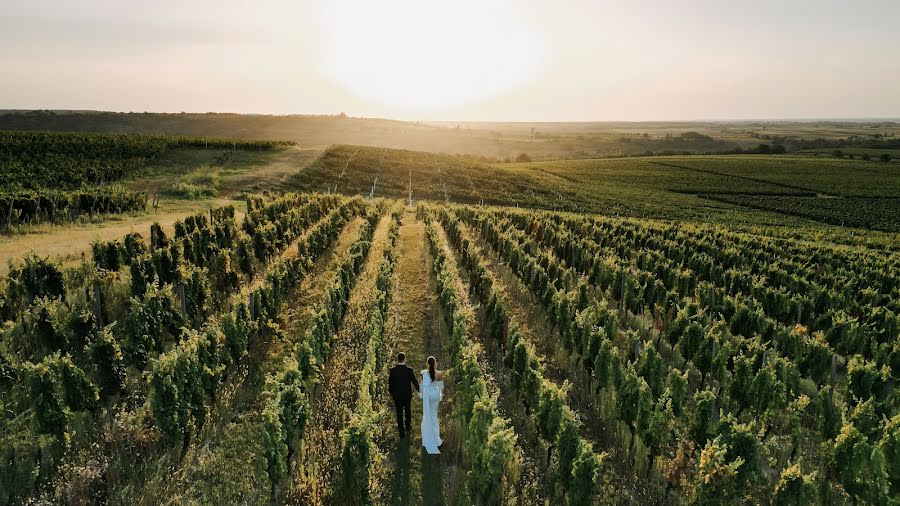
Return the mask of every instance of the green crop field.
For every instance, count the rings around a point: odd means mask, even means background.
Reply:
[[[900,231],[896,217],[900,195],[900,169],[893,163],[760,155],[653,157],[501,164],[484,164],[444,155],[380,148],[338,145],[325,151],[317,160],[287,184],[291,189],[406,198],[411,176],[413,198],[532,207],[662,219],[684,219],[735,225],[760,225],[806,229],[823,229],[810,222],[814,222],[894,232]]]
[[[7,226],[0,238],[6,268],[0,283],[0,504],[425,504],[437,498],[441,504],[892,504],[900,491],[900,163],[797,154],[685,155],[498,163],[463,156],[345,144],[314,151],[278,143],[129,135],[0,132],[5,191],[35,196],[32,223]],[[447,376],[441,408],[441,456],[418,450],[418,432],[399,442],[385,379],[396,352],[403,350],[416,369],[432,354]],[[115,199],[140,194],[142,206],[120,217],[81,223],[61,203],[98,209],[84,197],[116,190]],[[10,200],[0,200],[0,222]]]

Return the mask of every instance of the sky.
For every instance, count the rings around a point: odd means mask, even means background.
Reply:
[[[281,114],[337,114],[417,120],[484,121],[616,121],[845,118],[900,118],[900,0],[681,0],[554,0],[329,0],[315,1],[160,0],[145,2],[122,0],[0,0],[0,109],[77,109],[166,112],[227,112]]]

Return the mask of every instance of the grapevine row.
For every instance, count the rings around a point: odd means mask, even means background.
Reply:
[[[599,491],[599,480],[606,457],[604,453],[596,453],[591,442],[579,435],[580,423],[576,414],[568,405],[566,389],[558,386],[543,376],[542,359],[532,343],[528,341],[519,329],[520,324],[504,305],[502,295],[496,290],[497,281],[484,265],[480,250],[471,242],[455,219],[451,219],[446,212],[439,212],[440,219],[449,233],[450,241],[459,254],[462,264],[470,274],[472,289],[484,306],[487,316],[486,328],[489,334],[506,353],[503,363],[514,372],[514,383],[528,413],[534,412],[534,421],[548,447],[548,458],[555,447],[559,485],[569,499],[570,504],[590,504]]]
[[[777,386],[782,381],[786,382],[781,388],[788,387],[787,395],[797,391],[796,372],[792,373],[795,379],[790,380],[791,376],[784,376],[783,373],[778,373],[773,376],[770,371],[767,375],[761,376],[767,370],[766,366],[767,362],[765,350],[758,348],[750,348],[743,352],[739,349],[733,350],[740,353],[752,352],[748,355],[734,355],[726,354],[727,359],[719,367],[726,364],[733,364],[731,388],[732,393],[737,400],[748,398],[748,395],[755,396],[758,401],[761,397],[770,399],[766,404],[756,404],[757,409],[764,413],[768,410],[767,406],[771,407],[771,401],[771,395],[761,395],[765,392],[761,389],[763,384],[768,385],[767,390],[771,392],[771,386]],[[850,383],[854,393],[863,399],[867,399],[873,391],[872,382],[876,388],[878,374],[873,374],[872,369],[864,364],[851,362],[850,371]],[[835,408],[830,398],[830,394],[826,394],[824,390],[820,392],[819,400],[825,413],[825,425],[823,429],[827,437],[834,437],[841,426],[839,416],[836,420],[834,414]],[[566,297],[563,294],[561,299],[549,292],[544,291],[543,295],[545,295],[544,300],[553,302],[553,306],[550,310],[551,317],[558,315],[560,309],[568,308],[568,303],[560,302]],[[851,419],[855,421],[862,419],[866,416],[867,410],[871,410],[873,406],[873,401],[868,401],[860,406],[859,404],[852,414]],[[561,331],[564,335],[572,331],[566,327],[572,324],[567,322],[575,322],[575,311],[562,311],[571,315],[566,319],[557,319],[556,323],[561,326]],[[650,369],[655,361],[646,359],[636,351],[635,354],[635,364],[640,369],[647,369],[649,364],[651,364]],[[602,348],[607,345],[605,340],[599,347],[596,341],[583,343],[588,345],[589,354],[605,354]],[[785,367],[790,367],[792,363],[776,358],[772,360],[778,367],[773,371],[790,371]],[[885,428],[882,441],[890,441],[892,435],[889,423]],[[522,271],[520,265],[520,269],[514,269],[527,286],[529,277]],[[576,342],[580,344],[578,348],[580,351],[584,336],[578,338],[579,333],[577,327],[574,334]],[[606,376],[606,368],[598,362],[596,369],[602,376]],[[842,440],[835,443],[835,452],[838,453],[840,448],[846,445],[846,441]],[[869,437],[874,437],[877,432],[877,425],[873,427],[869,423]],[[514,240],[510,241],[507,237],[507,250],[518,242]],[[654,437],[656,430],[643,431],[646,436]],[[583,316],[590,313],[582,312],[579,316],[579,325],[583,324]],[[864,494],[873,494],[877,497],[877,492],[873,491],[865,490]],[[513,258],[517,258],[524,250],[518,252],[520,253],[511,254]],[[588,359],[586,364],[590,371],[592,362]],[[683,351],[688,348],[685,346],[688,342],[681,342]],[[688,332],[685,334],[689,337],[696,332]],[[716,346],[713,343],[713,355],[717,354],[715,350]],[[573,340],[572,339],[571,337],[566,340],[567,345]],[[526,268],[533,273],[535,267]],[[658,394],[659,387],[652,389]],[[672,381],[669,381],[669,388],[673,387]],[[649,379],[653,376],[660,377],[652,374],[645,379]],[[699,352],[703,350],[702,342],[701,344]],[[671,372],[669,378],[672,380],[673,376]],[[498,237],[496,233],[490,237]],[[681,330],[684,330],[684,325],[681,325]],[[656,385],[662,385],[657,380]],[[522,264],[534,265],[526,262]],[[776,379],[775,383],[771,383],[773,379]],[[750,407],[755,407],[751,402]],[[685,324],[684,319],[680,323]],[[674,337],[679,338],[678,333]],[[725,351],[725,345],[721,348]],[[759,358],[762,351],[762,359]],[[743,408],[742,404],[737,406]],[[538,287],[542,284],[538,282]],[[530,286],[534,288],[534,283]],[[699,357],[702,358],[702,352]],[[871,379],[874,376],[876,380]],[[869,385],[864,387],[860,385]],[[874,428],[876,432],[871,431]],[[650,348],[645,351],[649,352]],[[644,362],[643,366],[640,362]],[[717,375],[721,376],[721,372]],[[722,343],[727,344],[727,341]],[[830,418],[828,413],[831,413]]]
[[[318,378],[319,364],[323,364],[329,355],[332,337],[340,325],[348,306],[351,291],[371,246],[371,240],[380,216],[376,210],[369,209],[356,237],[326,288],[321,302],[317,307],[314,318],[295,347],[293,356],[285,360],[280,369],[269,374],[263,394],[262,423],[262,436],[269,477],[273,486],[287,475],[289,461],[302,447],[304,434],[308,420],[310,395]]]
[[[461,290],[462,282],[437,227],[425,210],[420,207],[417,213],[420,219],[426,220],[426,236],[433,261],[432,265],[440,301],[444,311],[445,320],[450,330],[450,361],[454,364],[453,371],[454,388],[458,390],[454,416],[463,422],[464,453],[470,469],[466,476],[466,491],[473,504],[499,504],[504,497],[513,493],[512,489],[518,481],[518,456],[517,438],[510,425],[510,421],[502,416],[497,405],[496,397],[489,392],[489,382],[478,358],[478,347],[469,336],[473,323],[473,315],[465,300],[465,295]]]

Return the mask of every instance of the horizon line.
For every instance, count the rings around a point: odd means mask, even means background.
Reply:
[[[671,119],[629,120],[625,119],[561,120],[480,120],[448,119],[408,119],[383,116],[358,116],[344,112],[330,113],[270,113],[219,111],[152,111],[89,109],[0,108],[0,114],[10,114],[35,112],[117,114],[183,115],[226,115],[249,116],[294,117],[344,117],[352,119],[394,121],[409,123],[508,124],[533,124],[537,123],[554,124],[580,124],[625,123],[643,124],[650,123],[771,123],[794,122],[799,123],[822,122],[850,122],[861,123],[884,122],[900,122],[900,116],[852,116],[842,117],[838,116],[804,117],[758,117]]]

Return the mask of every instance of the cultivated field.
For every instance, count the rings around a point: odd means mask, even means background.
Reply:
[[[900,241],[897,227],[900,180],[895,163],[788,155],[679,156],[490,164],[445,155],[349,145],[313,152],[276,142],[182,139],[70,134],[5,134],[1,162],[19,171],[3,189],[70,200],[83,191],[141,197],[139,208],[62,214],[42,203],[31,219],[8,222],[0,247],[10,264],[0,289],[0,503],[147,504],[424,504],[638,504],[888,504],[900,497]],[[424,454],[417,436],[398,442],[385,378],[396,351],[405,351],[414,370],[431,354],[449,375],[441,411],[442,455]],[[49,246],[66,239],[72,251]]]

